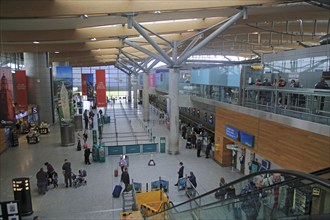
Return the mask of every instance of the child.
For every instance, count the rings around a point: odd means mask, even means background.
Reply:
[[[58,174],[55,172],[54,171],[53,178],[53,182],[54,188],[57,188],[58,186]]]

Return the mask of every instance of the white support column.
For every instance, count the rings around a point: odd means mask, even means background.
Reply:
[[[131,103],[132,99],[132,81],[131,80],[132,74],[128,74],[128,102]]]
[[[52,83],[52,79],[50,71],[48,67],[47,60],[47,53],[24,53],[24,64],[26,72],[27,78],[28,104],[34,104],[38,105],[39,111],[39,120],[44,121],[48,123],[54,123],[53,102]]]
[[[144,73],[143,76],[143,102],[142,100],[143,108],[143,120],[145,121],[149,121],[149,75],[146,73]]]
[[[137,91],[137,87],[138,77],[135,75],[133,75],[133,83],[132,81],[133,87],[133,96],[134,100],[133,105],[134,103],[134,108],[137,108],[137,97],[138,99],[137,95],[138,97]]]
[[[179,154],[179,109],[178,105],[179,85],[179,69],[175,68],[176,69],[171,68],[173,69],[170,69],[169,78],[169,87],[170,107],[170,130],[169,145],[169,149],[168,153],[171,154],[175,154],[173,155]]]

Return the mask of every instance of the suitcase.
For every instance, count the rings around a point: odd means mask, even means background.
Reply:
[[[112,197],[119,198],[120,195],[122,190],[122,186],[120,185],[116,185],[114,189],[112,195],[114,196]]]
[[[118,169],[114,169],[114,176],[117,177],[118,177]]]

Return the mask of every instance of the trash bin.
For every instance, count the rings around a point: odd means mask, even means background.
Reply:
[[[104,144],[101,144],[99,148],[98,149],[99,153],[98,151],[99,158],[99,162],[105,162],[105,148]]]
[[[61,135],[61,145],[63,146],[67,146],[74,145],[75,143],[75,134],[74,127],[73,125],[70,125],[66,126],[62,126],[60,127]]]
[[[75,115],[74,117],[75,131],[81,131],[83,130],[82,115]]]
[[[97,145],[95,145],[97,144],[93,145],[92,156],[94,162],[95,162],[99,161],[99,149]]]

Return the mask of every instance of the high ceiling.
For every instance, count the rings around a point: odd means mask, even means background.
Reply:
[[[125,43],[125,39],[155,54],[160,54],[141,34],[135,27],[131,28],[128,17],[132,17],[162,50],[170,56],[173,50],[173,42],[179,42],[178,53],[183,52],[187,46],[196,45],[224,24],[226,19],[240,12],[243,7],[247,9],[247,19],[240,19],[225,30],[214,36],[212,40],[195,53],[201,55],[237,55],[249,58],[261,54],[312,46],[319,45],[320,37],[329,34],[330,24],[329,1],[291,1],[269,0],[147,0],[0,0],[0,53],[48,52],[50,62],[67,62],[74,67],[85,66],[111,65],[119,61],[129,63],[137,61],[145,60],[151,56]]]

